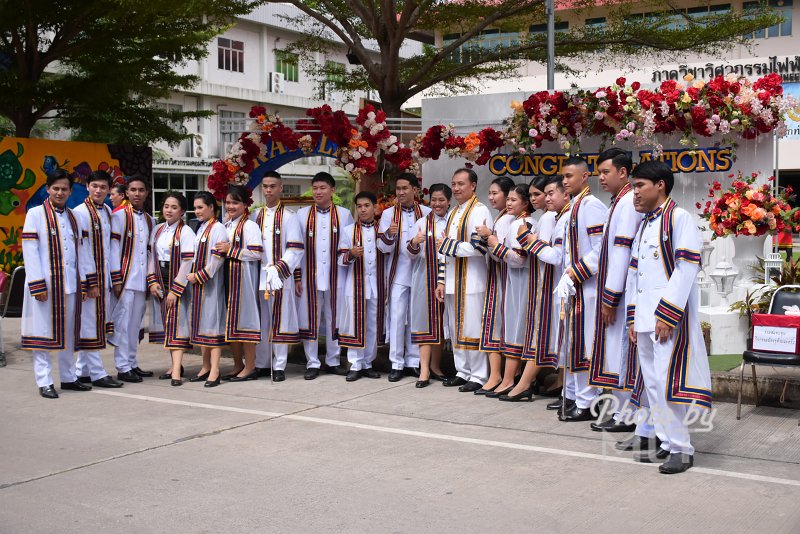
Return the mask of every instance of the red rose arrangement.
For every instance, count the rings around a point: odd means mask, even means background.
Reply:
[[[794,197],[792,188],[788,186],[774,194],[772,186],[775,177],[770,177],[766,184],[758,184],[759,172],[745,177],[740,170],[737,175],[732,174],[728,176],[733,180],[731,186],[724,190],[718,181],[712,182],[705,205],[697,202],[696,209],[703,209],[701,216],[709,222],[709,226],[713,233],[712,239],[731,235],[742,236],[756,236],[800,232],[800,211],[796,208],[791,208],[790,203]]]
[[[478,165],[485,165],[489,160],[493,152],[504,146],[505,142],[503,134],[490,127],[485,128],[479,132],[472,132],[463,137],[455,134],[455,129],[453,125],[437,125],[431,127],[423,134],[418,135],[410,144],[412,153],[415,160],[419,165],[429,160],[438,160],[444,150],[449,157],[462,157]]]

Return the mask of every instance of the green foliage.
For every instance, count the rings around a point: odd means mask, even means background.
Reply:
[[[454,3],[434,0],[289,0],[304,16],[286,16],[286,22],[307,36],[290,47],[302,55],[306,69],[329,89],[345,92],[376,90],[387,113],[396,114],[405,101],[424,90],[447,94],[475,90],[482,81],[510,77],[525,60],[543,63],[547,61],[546,36],[541,33],[528,33],[529,26],[545,23],[545,0],[460,0]],[[575,25],[567,31],[555,33],[558,69],[569,72],[576,58],[589,59],[597,67],[612,65],[617,68],[662,60],[675,60],[675,52],[686,51],[716,55],[738,44],[748,44],[745,35],[780,22],[780,18],[765,4],[746,13],[738,10],[697,15],[675,7],[672,2],[627,0],[597,4],[596,0],[575,0],[569,4],[581,18],[606,17],[603,25]],[[325,52],[335,47],[334,36],[344,42],[361,63],[360,67],[351,68],[346,76],[337,76],[331,65],[318,65],[314,59],[317,52]],[[419,54],[401,58],[400,51],[406,41],[420,36],[431,38],[437,30],[443,34],[458,35],[439,48],[425,44]],[[469,46],[486,29],[513,33],[515,38]]]
[[[64,127],[74,130],[78,140],[142,144],[163,140],[175,143],[186,137],[185,129],[176,126],[186,119],[209,116],[210,112],[169,112],[155,105],[175,91],[189,89],[198,81],[197,76],[181,72],[180,67],[190,60],[199,60],[207,54],[207,43],[223,30],[238,15],[246,13],[261,2],[250,0],[84,0],[77,2],[54,0],[0,0],[0,113],[14,124],[13,135],[28,138],[39,121],[57,118]]]
[[[751,291],[747,290],[745,299],[732,303],[729,310],[738,312],[740,317],[746,316],[750,325],[752,324],[752,315],[758,313],[768,313],[771,300],[775,290],[779,287],[787,285],[800,285],[800,258],[794,259],[790,258],[784,258],[781,272],[770,279],[775,285],[762,285]],[[764,266],[763,259],[759,257],[759,264],[752,267],[755,275],[752,280],[756,282],[764,280]]]

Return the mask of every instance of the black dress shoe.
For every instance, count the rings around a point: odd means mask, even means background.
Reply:
[[[118,373],[117,379],[124,382],[135,383],[139,383],[143,381],[141,377],[137,374],[131,370],[122,373]]]
[[[203,374],[193,377],[189,379],[189,382],[198,382],[205,381],[207,380],[210,373],[210,371]]]
[[[348,370],[344,366],[338,365],[340,366],[329,366],[324,370],[328,374],[332,374],[340,376],[345,376],[348,374]]]
[[[494,387],[490,388],[486,388],[482,387],[478,390],[473,393],[476,395],[486,395],[495,391],[499,385],[499,383],[494,386]]]
[[[244,369],[238,369],[240,370],[235,370],[232,372],[228,374],[224,375],[221,376],[221,380],[225,381],[229,381],[233,378],[237,376]]]
[[[415,388],[423,388],[427,387],[430,383],[430,379],[425,379],[427,380],[420,380],[416,381],[415,386]]]
[[[286,377],[285,376],[285,371],[281,370],[274,370],[272,373],[272,381],[275,382],[280,382],[285,381]]]
[[[403,370],[392,369],[389,374],[388,379],[389,382],[397,382],[401,380],[403,378],[404,374]]]
[[[256,371],[259,377],[266,377],[270,376],[270,368],[260,368],[256,367]]]
[[[381,378],[381,374],[377,371],[371,368],[367,369],[362,370],[362,376],[372,379],[377,379]]]
[[[504,390],[502,390],[498,391],[495,387],[493,391],[486,393],[486,397],[489,398],[498,398],[502,395],[506,395],[515,387],[513,384],[512,386]],[[479,392],[475,392],[476,395]]]
[[[613,417],[601,423],[591,423],[590,428],[594,431],[602,431],[614,433],[629,433],[635,431],[637,425],[633,424],[628,424],[623,421],[615,421]]]
[[[150,371],[145,371],[138,367],[138,366],[131,369],[134,373],[141,377],[152,377],[154,376],[154,372]],[[183,366],[181,369],[181,376],[183,376]]]
[[[77,381],[71,382],[61,382],[60,386],[62,390],[81,391],[81,392],[86,391],[91,391],[92,386],[88,384],[84,384],[76,380]]]
[[[562,407],[562,402],[563,398],[559,396],[559,399],[546,405],[546,410],[560,410]],[[571,399],[567,399],[567,411],[571,410],[575,405],[575,401]]]
[[[447,387],[464,386],[467,382],[466,380],[460,377],[456,376],[456,377],[449,378],[443,381],[443,386]]]
[[[634,451],[634,455],[633,457],[636,462],[645,463],[657,463],[665,460],[670,456],[670,452],[660,447],[656,451],[650,450],[646,450]]]
[[[216,387],[220,385],[220,382],[221,378],[219,375],[216,380],[211,381],[207,380],[204,385],[204,387],[209,388]]]
[[[316,379],[319,375],[320,371],[319,368],[309,368],[305,371],[304,375],[304,379],[307,380],[312,380]]]
[[[87,376],[80,376],[76,379],[80,382],[86,384],[91,384],[92,382],[91,377]]]
[[[678,453],[671,453],[665,462],[659,466],[659,472],[665,474],[673,474],[682,473],[693,466],[693,455]]]
[[[652,439],[646,437],[634,435],[628,439],[615,443],[615,449],[622,451],[646,450],[659,448],[660,441],[657,437]]]
[[[560,415],[560,420],[568,422],[590,421],[594,418],[591,413],[590,407],[584,409],[576,407],[569,411],[562,418]]]
[[[409,376],[418,377],[420,376],[420,372],[419,367],[404,367],[403,372],[405,376]]]
[[[39,387],[39,392],[42,397],[52,399],[56,399],[60,397],[52,384],[44,387]]]
[[[533,389],[532,387],[525,390],[518,394],[514,395],[504,394],[499,396],[498,399],[501,401],[514,402],[529,401],[529,402],[533,401]]]
[[[361,378],[362,374],[363,373],[359,370],[351,370],[347,373],[346,377],[346,381],[349,382],[353,382]]]
[[[246,375],[241,377],[237,375],[238,376],[233,376],[230,380],[230,382],[241,382],[253,380],[258,380],[258,374],[256,370],[255,370],[250,373]]]
[[[158,377],[161,381],[162,380],[172,379],[171,369]],[[141,376],[153,376],[153,373],[148,371],[141,371],[141,373],[149,373],[149,375],[145,374],[141,374],[135,370],[139,368],[134,368],[133,371]],[[180,376],[183,377],[185,376],[185,369],[181,364],[180,371]]]
[[[181,379],[171,379],[171,386],[182,386],[183,382]]]
[[[158,376],[158,379],[161,380],[171,380],[172,376],[171,371],[168,371]]]
[[[105,388],[119,388],[123,387],[123,383],[107,375],[99,380],[92,381],[92,385],[96,387]]]
[[[459,387],[459,392],[473,392],[478,390],[482,388],[482,385],[479,383],[470,381],[465,384]]]

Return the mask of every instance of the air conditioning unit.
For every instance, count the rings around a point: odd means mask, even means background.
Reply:
[[[270,75],[270,92],[275,93],[284,94],[284,86],[285,78],[283,73],[277,72],[271,72]]]
[[[199,158],[203,159],[208,156],[208,139],[204,134],[196,133],[193,134],[191,139],[192,143],[192,147],[191,156],[195,158]]]

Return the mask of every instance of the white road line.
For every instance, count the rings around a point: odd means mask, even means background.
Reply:
[[[97,393],[112,396],[159,403],[253,415],[351,428],[393,434],[486,446],[528,451],[582,459],[620,463],[643,468],[653,468],[655,464],[645,464],[634,461],[630,458],[626,458],[515,443],[458,436],[365,424],[324,418],[279,413],[179,400],[111,391],[98,391]],[[693,467],[690,472],[790,486],[800,487],[800,481],[796,480],[702,467]]]

